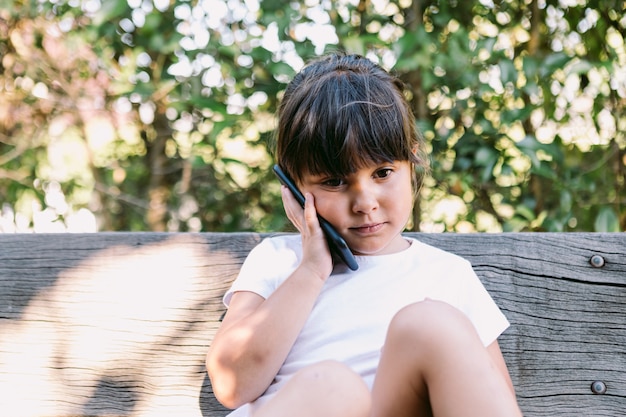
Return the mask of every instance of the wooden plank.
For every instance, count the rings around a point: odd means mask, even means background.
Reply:
[[[101,233],[97,234],[30,235],[0,235],[0,415],[12,417],[89,415],[94,416],[158,416],[163,415],[221,417],[228,412],[215,401],[204,368],[204,357],[223,311],[221,299],[250,249],[264,236],[251,233],[168,234],[164,233]],[[501,344],[517,389],[521,407],[527,416],[593,415],[598,416],[622,415],[626,407],[626,304],[626,234],[411,234],[423,241],[467,257],[513,325],[502,337]],[[597,379],[607,384],[605,395],[593,395],[589,386]],[[594,255],[602,255],[606,262],[603,268],[593,268],[588,260]]]

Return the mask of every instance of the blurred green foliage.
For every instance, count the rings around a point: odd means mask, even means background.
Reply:
[[[518,0],[422,1],[358,0],[287,2],[272,0],[168,0],[14,0],[0,11],[0,231],[124,230],[183,231],[274,231],[288,228],[281,206],[278,183],[269,172],[275,109],[286,84],[305,61],[326,51],[339,49],[364,54],[399,75],[407,83],[407,94],[431,151],[433,171],[417,201],[411,228],[426,231],[626,231],[626,12],[623,0]]]

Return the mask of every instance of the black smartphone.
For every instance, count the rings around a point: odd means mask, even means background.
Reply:
[[[329,222],[319,215],[318,216],[320,225],[325,234],[330,248],[350,269],[354,271],[358,269],[358,265],[353,254],[345,241]],[[303,195],[288,175],[284,173],[277,163],[273,168],[281,183],[288,187],[302,207],[304,207],[305,199]]]

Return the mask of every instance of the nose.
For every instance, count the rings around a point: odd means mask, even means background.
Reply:
[[[354,213],[363,214],[368,214],[378,209],[378,201],[375,189],[371,187],[366,184],[355,184],[352,195],[352,209]]]

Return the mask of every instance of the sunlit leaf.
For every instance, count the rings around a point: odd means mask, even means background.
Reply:
[[[486,166],[492,163],[493,160],[497,158],[497,154],[492,148],[488,147],[480,147],[476,153],[474,159],[476,163],[481,166]]]
[[[571,210],[573,201],[572,196],[570,192],[566,190],[561,191],[560,200],[560,209],[565,212],[569,212]]]
[[[540,67],[540,73],[541,77],[544,77],[556,70],[563,69],[565,66],[572,58],[564,53],[561,52],[557,53],[553,53],[548,55],[545,59],[541,61]]]
[[[594,232],[619,232],[620,230],[619,219],[612,207],[604,206],[599,211],[595,219],[594,224]]]
[[[515,82],[517,78],[517,72],[514,66],[512,61],[504,59],[506,60],[500,60],[499,65],[503,84],[510,82]]]
[[[93,22],[96,26],[100,26],[107,22],[110,22],[112,19],[117,18],[125,13],[130,9],[126,0],[107,0],[102,2],[100,8],[94,17]]]
[[[342,42],[346,50],[351,53],[354,53],[363,55],[366,51],[365,43],[362,37],[358,36],[348,36],[343,39]]]
[[[515,209],[516,214],[517,214],[521,216],[525,219],[529,221],[533,221],[536,217],[534,211],[530,208],[524,205],[518,205]]]

